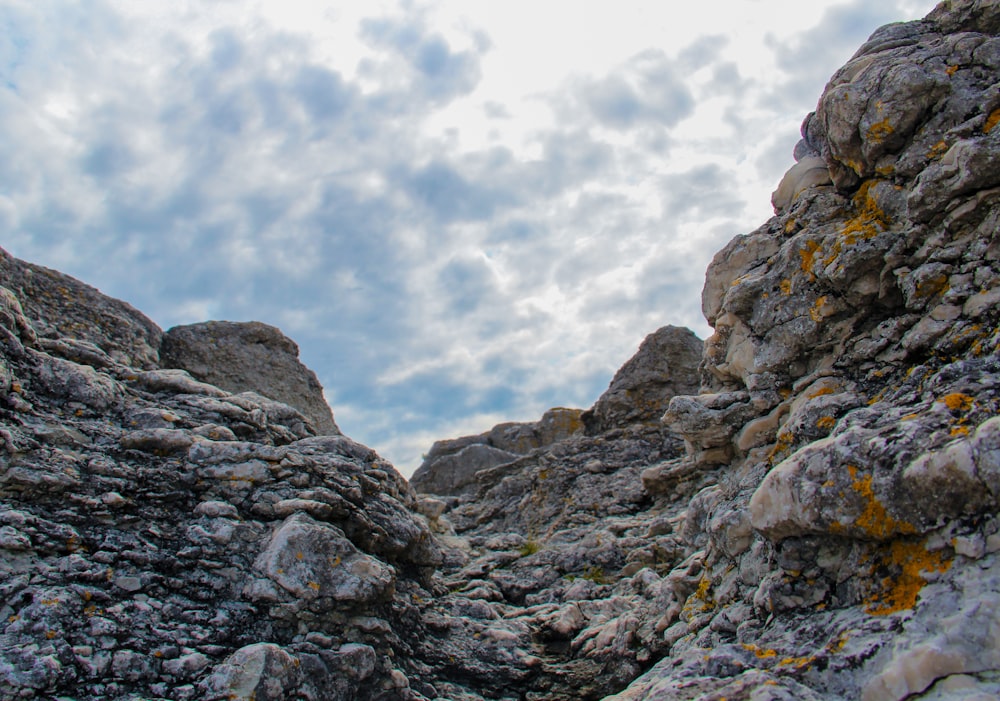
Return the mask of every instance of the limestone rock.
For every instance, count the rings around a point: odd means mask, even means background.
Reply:
[[[409,482],[419,492],[444,496],[473,494],[478,487],[476,475],[481,471],[508,463],[534,450],[546,447],[581,432],[583,428],[580,409],[552,408],[537,422],[503,423],[482,434],[435,442],[421,465],[414,473]]]
[[[237,322],[211,321],[198,324],[175,327],[165,332],[160,349],[162,367],[184,369],[199,380],[233,393],[252,391],[296,408],[308,419],[318,433],[335,434],[339,432],[315,374],[299,362],[299,347],[275,328],[259,322]]]
[[[124,350],[126,332],[63,333],[58,319],[33,329],[47,304],[24,299],[25,286],[0,289],[0,698],[135,699],[301,698],[322,700],[652,699],[994,699],[1000,689],[1000,310],[1000,198],[996,181],[1000,10],[993,1],[952,0],[921,21],[881,28],[832,80],[804,129],[772,220],[727,245],[709,267],[702,299],[713,333],[697,363],[673,363],[666,340],[697,350],[686,331],[656,332],[590,412],[554,409],[536,423],[502,424],[483,434],[436,443],[427,459],[460,494],[418,498],[408,483],[372,450],[338,434],[319,435],[287,401],[180,370],[153,367]]]
[[[673,396],[697,394],[700,383],[698,369],[704,344],[688,329],[670,326],[665,326],[645,338],[636,354],[616,373],[608,389],[582,417],[589,435],[597,435],[616,428],[624,428],[634,423],[657,425]]]
[[[35,333],[45,339],[64,339],[91,343],[112,358],[126,365],[141,368],[152,368],[158,366],[158,351],[162,332],[156,324],[127,303],[108,297],[96,289],[62,273],[17,259],[0,248],[0,285],[7,288],[16,295]]]

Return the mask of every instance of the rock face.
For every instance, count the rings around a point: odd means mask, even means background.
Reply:
[[[110,330],[73,326],[88,315],[69,294],[56,305],[47,289],[77,289],[51,270],[44,289],[12,283],[0,297],[0,699],[398,699],[454,701],[571,699],[890,700],[988,699],[1000,696],[1000,174],[1000,7],[993,1],[944,2],[923,21],[881,28],[833,78],[804,127],[794,166],[773,197],[776,215],[757,230],[730,242],[708,268],[702,304],[714,331],[696,368],[691,337],[675,329],[654,333],[590,412],[558,410],[536,424],[504,424],[485,434],[434,444],[418,496],[385,460],[342,435],[318,435],[300,410],[241,385],[230,389],[182,370],[159,367],[136,339],[152,340],[142,316],[106,312]],[[92,295],[82,304],[104,310],[121,308]],[[25,268],[7,257],[4,270]]]
[[[698,392],[700,380],[698,372],[703,344],[689,329],[666,326],[647,336],[634,356],[617,372],[608,389],[589,410],[554,408],[545,413],[540,421],[529,423],[503,423],[481,434],[436,442],[410,480],[412,486],[419,492],[441,496],[466,496],[474,494],[478,488],[477,473],[515,461],[535,451],[545,449],[571,437],[584,434],[596,436],[612,431],[629,429],[634,433],[662,434],[661,417],[673,396]]]
[[[546,412],[539,422],[512,422],[500,424],[482,434],[435,442],[410,481],[414,488],[421,492],[439,495],[466,495],[476,490],[476,474],[481,470],[508,463],[534,450],[550,445],[582,431],[581,409],[553,408]]]
[[[657,425],[673,396],[697,394],[700,383],[697,371],[701,360],[703,342],[688,329],[666,326],[647,336],[634,356],[617,372],[608,389],[582,417],[589,435],[597,435],[616,428],[623,428],[635,423]]]
[[[300,362],[298,346],[274,327],[258,322],[237,322],[212,321],[191,325],[173,327],[164,334],[159,350],[162,367],[183,369],[198,379],[234,393],[253,391],[296,408],[307,418],[319,434],[339,434],[332,412],[323,395],[322,388],[314,373]]]
[[[126,303],[106,296],[94,288],[59,272],[19,260],[0,248],[0,285],[8,289],[21,301],[25,317],[29,320],[33,331],[43,340],[43,344],[60,342],[64,347],[58,352],[75,356],[82,362],[101,356],[138,368],[148,369],[158,366],[158,351],[162,333],[155,323]]]

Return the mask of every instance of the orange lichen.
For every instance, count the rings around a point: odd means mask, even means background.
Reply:
[[[709,611],[715,608],[715,602],[710,592],[711,586],[711,581],[707,575],[702,577],[695,592],[689,597],[684,607],[685,612],[697,611],[698,612],[704,612]]]
[[[949,147],[946,141],[940,140],[929,149],[926,155],[927,159],[935,160],[941,157],[944,153],[948,151]]]
[[[833,307],[828,305],[828,297],[824,295],[819,297],[815,302],[813,306],[809,311],[810,317],[813,321],[819,323],[825,318],[833,313]]]
[[[891,124],[889,118],[886,118],[871,125],[867,132],[868,139],[875,142],[881,142],[894,133],[895,129]]]
[[[959,425],[951,428],[950,432],[950,436],[954,437],[963,436],[969,435],[970,431],[968,427],[963,425]]]
[[[1000,121],[1000,108],[996,108],[988,116],[983,126],[983,133],[988,134]]]
[[[811,656],[795,657],[788,657],[784,658],[778,663],[780,666],[793,667],[797,669],[801,669],[810,665],[816,660],[816,656],[810,655]]]
[[[860,529],[869,537],[880,540],[884,540],[895,534],[907,534],[914,533],[916,529],[910,523],[896,519],[890,515],[876,497],[872,485],[872,477],[869,473],[858,477],[858,469],[853,466],[848,466],[852,481],[852,488],[861,497],[863,505],[861,513],[855,518],[854,526]]]
[[[872,615],[888,615],[899,611],[912,609],[916,603],[919,593],[927,581],[921,574],[929,572],[945,572],[951,567],[951,559],[942,552],[931,552],[926,549],[926,539],[917,542],[897,541],[890,544],[889,549],[879,554],[872,570],[888,569],[891,573],[880,580],[878,589],[867,600],[866,612]]]
[[[949,76],[953,76],[959,69],[959,65],[951,65],[946,68],[945,72]]]
[[[308,583],[307,581],[307,587],[308,586],[315,591],[318,591],[320,588],[320,584],[317,582],[313,581],[309,581]]]
[[[819,418],[816,423],[817,428],[824,429],[832,429],[836,424],[836,419],[831,416],[824,416]]]
[[[950,287],[949,279],[947,275],[941,274],[919,282],[916,287],[915,293],[918,298],[928,298],[946,292]]]
[[[782,280],[779,286],[781,292],[785,295],[791,295],[792,291],[792,284],[790,280],[786,279]]]
[[[778,456],[782,454],[790,448],[794,444],[795,438],[793,433],[788,431],[782,431],[777,437],[776,441],[768,456],[768,460],[773,464]]]
[[[833,394],[835,390],[829,386],[824,386],[809,394],[807,396],[808,399],[813,399],[822,396],[829,395]]]
[[[946,407],[952,411],[960,411],[964,412],[970,410],[975,402],[974,398],[963,393],[952,393],[940,398],[938,401],[944,403]]]
[[[858,212],[856,216],[845,223],[845,229],[841,232],[843,245],[852,245],[860,239],[865,240],[872,238],[889,226],[889,217],[879,206],[871,191],[877,180],[868,180],[862,184],[853,199],[854,205]]]
[[[770,649],[764,649],[752,643],[744,643],[740,646],[749,652],[753,652],[756,657],[760,659],[776,658],[778,654],[776,650]]]
[[[821,247],[819,243],[814,241],[807,241],[804,248],[799,250],[799,254],[801,258],[801,270],[809,275],[810,280],[815,280],[815,276],[812,272],[812,268],[815,260],[816,254],[820,251]]]

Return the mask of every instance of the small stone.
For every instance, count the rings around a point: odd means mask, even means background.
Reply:
[[[115,585],[122,589],[129,592],[136,592],[143,588],[142,582],[140,578],[135,576],[122,576],[115,578]]]

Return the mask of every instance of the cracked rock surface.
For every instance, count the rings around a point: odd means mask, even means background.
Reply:
[[[139,312],[63,275],[0,254],[0,699],[399,699],[451,701],[573,699],[973,700],[1000,696],[1000,169],[1000,10],[994,1],[951,0],[920,21],[882,27],[832,79],[803,127],[793,166],[772,197],[776,216],[725,246],[707,270],[702,307],[715,333],[702,344],[685,330],[666,327],[652,334],[590,410],[555,409],[531,424],[503,424],[479,436],[438,441],[412,486],[374,452],[320,423],[295,400],[266,391],[272,375],[230,383],[160,357],[162,332]],[[212,363],[208,335],[192,336],[189,357]]]

